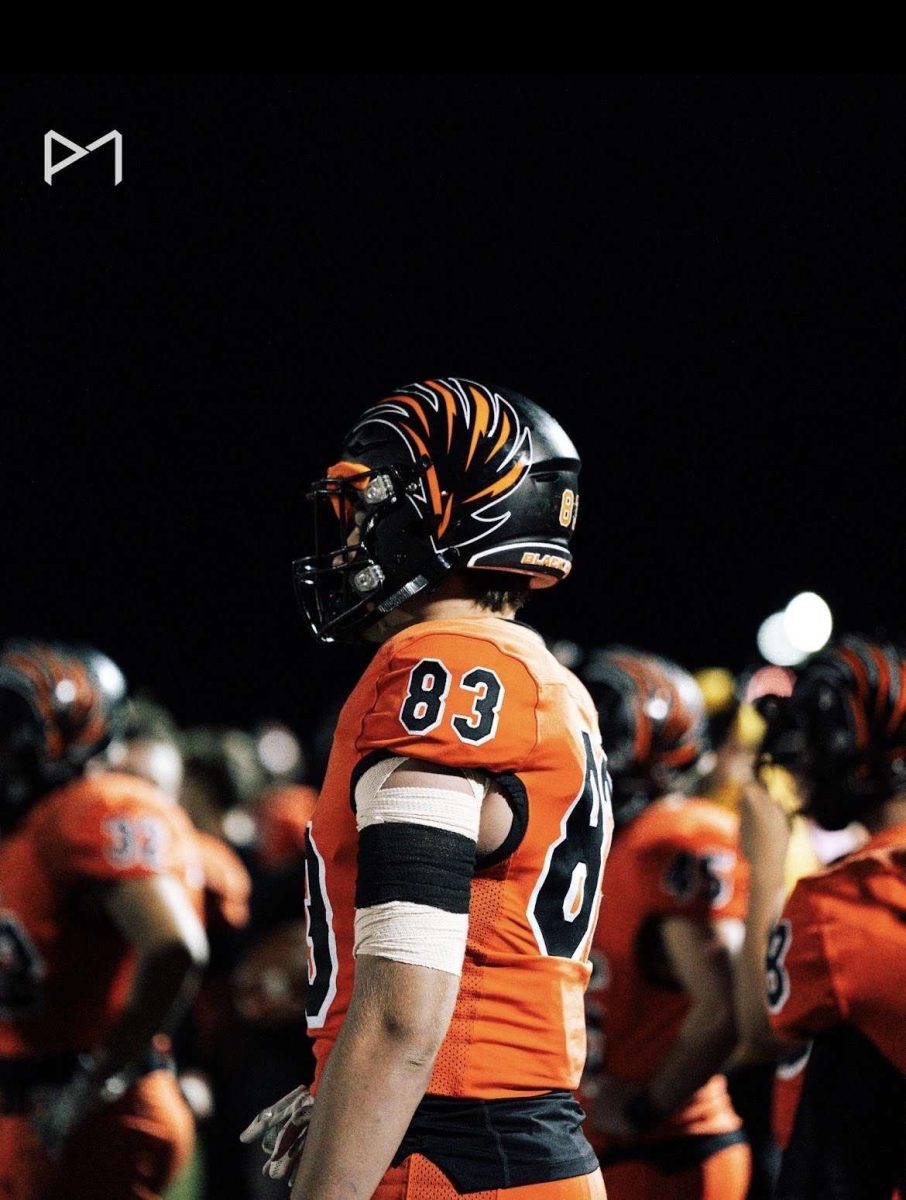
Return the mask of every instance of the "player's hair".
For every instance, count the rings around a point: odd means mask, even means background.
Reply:
[[[473,600],[481,607],[495,613],[510,609],[517,612],[525,605],[530,596],[531,580],[528,576],[521,578],[509,572],[500,572],[484,570],[465,570],[461,574],[468,598]]]

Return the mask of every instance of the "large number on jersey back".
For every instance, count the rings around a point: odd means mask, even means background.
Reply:
[[[305,869],[305,898],[308,956],[308,986],[306,996],[306,1012],[309,1028],[322,1028],[331,1003],[336,993],[338,963],[331,905],[326,891],[324,863],[315,843],[309,826],[306,842]]]
[[[792,928],[789,919],[782,919],[774,927],[769,937],[766,955],[766,966],[768,1006],[772,1013],[777,1013],[782,1009],[790,993],[790,982],[789,975],[785,967],[785,959],[792,940]]]
[[[135,817],[120,814],[109,818],[102,823],[107,840],[105,854],[109,862],[121,870],[140,867],[155,871],[163,870],[167,840],[167,831],[162,822],[152,817]]]
[[[12,1019],[35,1013],[40,1004],[40,986],[45,974],[44,964],[30,937],[14,914],[5,910],[0,910],[0,1016]]]
[[[589,733],[581,731],[586,759],[586,773],[583,789],[562,820],[560,837],[549,849],[544,869],[532,896],[528,916],[539,947],[547,955],[572,959],[580,957],[597,914],[603,861],[605,832],[609,835],[612,828],[610,781],[603,756],[597,757]]]
[[[733,872],[736,866],[736,856],[729,851],[713,850],[697,854],[687,850],[678,852],[672,859],[664,877],[664,886],[667,892],[686,904],[703,901],[712,909],[718,909],[726,905],[733,896],[734,884]]]

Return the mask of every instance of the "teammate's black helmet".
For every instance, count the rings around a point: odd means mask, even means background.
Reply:
[[[766,697],[757,706],[769,724],[761,750],[762,760],[782,764],[809,781],[808,795],[802,810],[826,829],[841,829],[899,790],[906,790],[906,650],[901,646],[849,635],[811,657],[800,669],[790,698]]]
[[[339,461],[310,489],[316,512],[314,553],[293,563],[297,593],[315,636],[325,641],[355,636],[418,593],[432,590],[453,570],[464,569],[513,573],[529,579],[531,588],[550,586],[565,578],[573,565],[569,545],[576,522],[580,463],[576,448],[559,424],[536,404],[515,392],[456,377],[411,384],[366,411],[345,438]],[[332,531],[326,538],[319,521],[326,514]]]
[[[684,787],[707,747],[706,712],[702,694],[694,678],[676,664],[664,658],[621,647],[616,647],[591,653],[579,672],[598,709],[602,737],[613,782],[613,807],[616,824],[627,824],[658,796]]]
[[[0,652],[0,823],[8,828],[39,795],[79,775],[88,759],[105,748],[115,735],[125,693],[125,681],[118,667],[105,655],[95,649],[66,647],[33,641],[9,641]]]

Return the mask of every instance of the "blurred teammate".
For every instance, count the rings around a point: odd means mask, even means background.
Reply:
[[[297,564],[298,585],[315,634],[322,639],[361,637],[383,643],[343,709],[308,842],[309,1027],[315,1037],[318,1066],[313,1109],[303,1091],[259,1116],[244,1136],[272,1129],[276,1170],[284,1170],[313,1112],[293,1192],[295,1200],[377,1196],[382,1200],[442,1200],[466,1193],[520,1200],[564,1200],[605,1195],[594,1155],[581,1132],[581,1112],[571,1092],[579,1080],[585,1049],[582,998],[590,970],[586,958],[612,826],[607,780],[594,709],[584,687],[548,653],[539,634],[512,619],[530,589],[556,584],[570,572],[579,460],[571,441],[550,416],[518,394],[450,378],[408,386],[364,414],[345,441],[340,459],[312,489],[332,528],[328,545]]]
[[[770,666],[749,671],[739,680],[725,668],[706,668],[694,674],[703,696],[707,718],[707,736],[711,750],[712,768],[704,774],[698,794],[738,814],[745,786],[752,781],[765,724],[752,702],[763,687],[792,687],[792,673],[783,668]],[[780,1152],[775,1135],[772,1100],[775,1092],[775,1063],[762,1061],[748,1062],[740,1052],[727,1067],[727,1084],[733,1107],[742,1120],[751,1154],[751,1177],[747,1200],[772,1200],[780,1165]],[[801,821],[795,845],[791,844],[789,868],[797,878],[815,867],[805,822]],[[772,785],[776,793],[782,781],[778,780]]]
[[[752,901],[747,925],[744,961],[748,971],[738,994],[739,1021],[746,1041],[770,1054],[802,1055],[812,1040],[790,1142],[785,1152],[778,1197],[889,1197],[906,1184],[906,655],[902,647],[851,636],[814,656],[802,668],[791,697],[763,703],[769,726],[763,750],[766,760],[787,765],[797,776],[804,811],[827,830],[840,830],[856,819],[870,831],[867,843],[835,864],[799,881],[775,925],[783,892],[783,868],[789,820],[762,787],[749,787],[743,809],[743,845],[752,866]],[[767,955],[767,1008],[761,973]]]
[[[122,675],[106,657],[33,643],[9,643],[0,660],[0,977],[0,1195],[6,1200],[150,1200],[160,1195],[192,1148],[192,1119],[175,1083],[163,1034],[179,1015],[206,954],[206,939],[192,902],[199,871],[191,826],[175,804],[150,783],[124,774],[88,775],[90,760],[108,743],[123,690]]]
[[[181,1086],[190,1098],[197,1118],[209,1117],[215,1107],[212,1089],[199,1063],[210,1053],[214,1042],[213,1029],[221,1027],[230,1016],[230,977],[237,939],[248,924],[252,880],[241,859],[221,836],[195,828],[193,832],[201,871],[196,905],[208,935],[211,953],[189,1019],[182,1025],[178,1041]],[[180,798],[185,776],[180,733],[169,711],[147,697],[132,697],[124,704],[121,733],[104,756],[111,769],[148,780],[177,802]],[[188,1072],[181,1070],[188,1063]]]
[[[589,1112],[588,1130],[599,1155],[610,1200],[743,1200],[749,1181],[749,1152],[720,1069],[736,1043],[732,999],[732,960],[741,943],[746,887],[737,854],[737,818],[712,802],[685,796],[706,746],[702,697],[692,677],[667,660],[617,648],[592,658],[582,673],[597,704],[614,781],[614,810],[617,832],[605,876],[601,914],[594,940],[595,973],[589,992],[590,1053],[581,1097]]]

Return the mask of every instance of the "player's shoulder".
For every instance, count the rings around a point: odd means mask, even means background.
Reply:
[[[169,854],[192,854],[195,828],[176,801],[150,782],[132,775],[111,772],[72,781],[47,797],[33,827],[35,843],[46,860],[59,864],[82,859],[90,846],[99,849],[119,837],[150,837],[155,845],[167,845]]]
[[[283,784],[268,789],[260,795],[257,808],[258,841],[257,854],[260,861],[271,869],[285,866],[304,851],[307,826],[313,817],[318,798],[317,790],[307,785]]]
[[[126,810],[140,810],[181,820],[181,811],[174,800],[151,782],[130,774],[115,772],[106,772],[97,775],[77,779],[57,789],[46,798],[43,807],[44,822],[66,819],[67,823],[77,822],[81,814],[99,809],[114,812]]]
[[[818,870],[797,880],[784,905],[781,919],[794,927],[803,928],[806,924],[816,926],[832,921],[839,906],[858,896],[859,888],[851,863],[842,861]]]
[[[711,845],[736,846],[738,839],[738,820],[733,813],[707,799],[671,795],[660,798],[646,808],[632,823],[631,830],[633,843],[637,849],[677,848],[706,849]]]
[[[560,667],[549,653],[541,637],[530,628],[490,615],[486,618],[428,621],[406,628],[384,644],[379,661],[375,662],[373,682],[376,694],[386,696],[388,703],[397,692],[401,699],[408,695],[433,695],[455,699],[458,692],[466,696],[481,692],[505,698],[508,714],[539,708],[543,686],[554,678],[554,668]]]
[[[836,904],[857,903],[867,908],[873,899],[882,898],[879,888],[886,884],[898,891],[906,900],[906,829],[901,838],[872,839],[863,846],[850,852],[834,862],[798,880],[788,903],[800,910],[807,908],[826,911],[832,910]]]
[[[513,771],[528,760],[541,736],[542,720],[549,722],[550,714],[565,718],[558,692],[546,685],[562,681],[562,669],[547,649],[540,635],[529,627],[491,615],[467,619],[420,622],[396,634],[384,644],[358,687],[356,703],[362,710],[355,745],[360,753],[380,750],[418,758],[432,758],[448,765]]]
[[[197,857],[193,825],[177,802],[150,782],[128,774],[106,773],[73,781],[45,798],[33,829],[39,855],[49,868],[67,876],[108,880],[171,872],[182,874]]]
[[[525,624],[489,614],[485,617],[425,621],[409,627],[393,636],[383,647],[383,662],[388,665],[409,661],[414,663],[426,657],[439,659],[453,668],[479,665],[483,662],[511,664],[520,667],[537,685],[562,680],[563,670],[548,650],[541,635]]]

